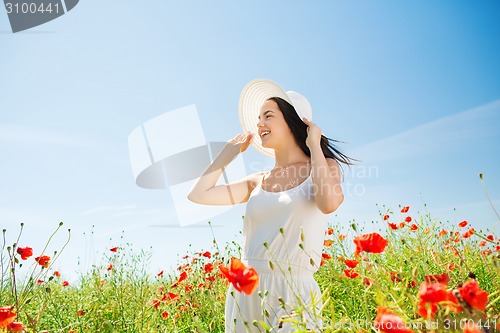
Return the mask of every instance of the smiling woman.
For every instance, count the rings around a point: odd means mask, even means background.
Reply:
[[[312,120],[312,110],[306,98],[295,92],[286,92],[271,80],[254,80],[245,87],[240,97],[240,117],[242,128],[248,134],[240,134],[231,140],[197,181],[187,197],[197,203],[211,205],[223,205],[247,203],[243,229],[244,237],[242,267],[248,266],[256,271],[259,277],[256,292],[248,294],[237,292],[241,288],[233,283],[226,294],[225,326],[227,332],[258,332],[271,328],[272,332],[291,332],[294,328],[290,320],[297,305],[303,305],[302,317],[306,321],[308,329],[317,330],[323,325],[320,316],[321,292],[312,275],[320,266],[324,232],[327,226],[327,214],[334,212],[341,204],[344,198],[341,186],[341,169],[339,163],[350,165],[353,161],[334,147]],[[215,185],[223,170],[236,155],[245,151],[251,142],[258,150],[275,158],[275,167],[267,172],[257,172],[231,184]]]

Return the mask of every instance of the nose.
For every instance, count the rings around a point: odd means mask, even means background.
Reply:
[[[264,126],[263,121],[264,120],[260,119],[257,124],[258,129],[259,128]]]

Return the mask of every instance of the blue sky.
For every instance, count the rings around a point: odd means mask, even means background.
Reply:
[[[296,90],[309,98],[313,108],[314,120],[328,137],[348,142],[338,147],[363,162],[348,172],[344,185],[347,200],[329,219],[334,226],[346,226],[354,220],[368,229],[381,226],[377,206],[385,205],[397,211],[398,205],[411,205],[413,215],[427,210],[434,217],[454,223],[466,219],[477,228],[490,228],[498,234],[498,222],[486,199],[477,173],[484,172],[493,203],[500,208],[499,142],[500,106],[500,3],[496,1],[298,1],[246,2],[200,1],[108,2],[83,0],[73,10],[55,20],[23,32],[12,34],[6,12],[0,11],[0,224],[13,242],[20,221],[26,224],[21,243],[39,249],[60,220],[72,231],[72,240],[55,266],[69,275],[101,261],[102,254],[108,247],[131,242],[135,250],[153,248],[151,271],[173,267],[179,255],[192,250],[209,249],[213,238],[205,223],[190,228],[179,228],[169,190],[147,190],[134,185],[127,142],[129,134],[144,122],[171,110],[195,103],[207,141],[226,141],[240,132],[237,110],[239,92],[249,80],[264,77],[276,81],[287,90]],[[238,241],[244,207],[240,205],[212,219],[218,242]],[[243,155],[246,172],[272,167],[273,161],[251,149]],[[50,249],[57,249],[65,235],[61,232]]]

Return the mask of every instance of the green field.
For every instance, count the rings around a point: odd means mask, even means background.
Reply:
[[[380,234],[389,242],[381,253],[362,252],[355,257],[353,238],[364,234],[356,225],[344,226],[332,225],[325,233],[324,262],[315,276],[322,290],[324,332],[491,332],[500,331],[500,239],[489,232],[470,229],[473,223],[450,225],[432,218],[430,214],[416,216],[400,207],[393,211],[384,208],[377,220],[381,228]],[[2,250],[2,273],[0,301],[0,331],[51,332],[223,332],[225,297],[229,282],[219,269],[219,265],[228,266],[230,258],[241,256],[238,244],[218,244],[215,239],[211,251],[185,253],[175,271],[151,274],[148,265],[151,253],[135,250],[129,245],[120,245],[106,252],[103,263],[70,283],[64,283],[65,271],[57,272],[51,267],[58,257],[49,254],[50,260],[46,262],[41,257],[42,249],[33,249],[33,254],[23,260],[16,244],[5,244],[5,229]],[[287,319],[295,323],[298,332],[306,332],[300,314],[308,309],[295,308],[296,312]],[[397,330],[387,325],[405,322],[404,328]],[[21,324],[5,327],[12,319]],[[428,276],[437,275],[440,283]],[[22,233],[17,243],[22,244]]]

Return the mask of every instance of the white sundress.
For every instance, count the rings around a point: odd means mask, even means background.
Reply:
[[[251,296],[237,291],[230,285],[226,297],[225,320],[225,333],[265,332],[261,325],[253,326],[254,321],[263,321],[271,328],[271,332],[285,333],[294,331],[292,323],[279,321],[291,315],[291,320],[301,320],[294,309],[300,303],[303,310],[302,317],[306,319],[308,329],[318,331],[322,324],[318,314],[321,306],[321,293],[318,285],[313,276],[320,264],[328,215],[321,212],[314,201],[314,185],[310,176],[299,185],[289,190],[278,192],[270,192],[262,189],[262,179],[251,194],[247,203],[243,229],[244,244],[242,262],[256,269],[260,279],[258,288]]]

